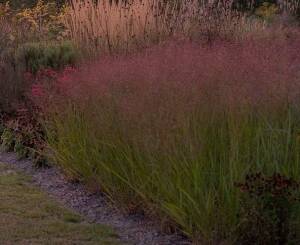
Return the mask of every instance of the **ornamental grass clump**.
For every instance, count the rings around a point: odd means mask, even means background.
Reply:
[[[249,172],[260,172],[268,177],[275,173],[298,180],[300,176],[299,135],[300,124],[299,91],[299,75],[300,56],[299,35],[296,30],[291,36],[259,40],[251,38],[234,42],[216,41],[209,46],[187,41],[170,42],[128,55],[104,56],[96,62],[83,64],[80,68],[69,68],[53,79],[41,78],[38,83],[39,93],[33,98],[42,111],[50,155],[68,176],[97,186],[129,212],[141,211],[146,215],[160,217],[165,225],[174,224],[195,241],[207,243],[223,241],[234,242],[239,236],[237,232],[240,223],[241,193],[234,183],[242,183]]]

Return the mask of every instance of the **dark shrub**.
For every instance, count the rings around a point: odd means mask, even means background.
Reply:
[[[299,183],[292,179],[286,177],[280,174],[276,173],[269,177],[265,176],[259,172],[254,174],[248,174],[244,183],[237,184],[237,186],[242,192],[241,224],[239,228],[239,235],[238,244],[299,244],[296,240],[296,229],[295,218],[299,212]]]

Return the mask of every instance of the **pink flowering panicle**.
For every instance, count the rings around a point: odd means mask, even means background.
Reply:
[[[283,100],[296,101],[299,97],[300,86],[299,75],[300,53],[300,35],[296,34],[291,38],[285,38],[260,40],[248,38],[242,41],[230,42],[218,41],[209,46],[187,41],[171,41],[139,52],[126,55],[100,57],[97,62],[82,64],[79,69],[69,67],[59,74],[48,70],[40,73],[43,89],[39,86],[35,85],[32,90],[33,95],[40,96],[51,95],[48,106],[62,107],[70,101],[79,108],[90,108],[94,114],[103,110],[111,110],[131,128],[138,125],[143,128],[159,128],[162,133],[177,127],[183,122],[186,117],[201,108],[213,109],[238,108],[245,106],[274,108],[281,105]],[[128,128],[127,132],[132,132]]]

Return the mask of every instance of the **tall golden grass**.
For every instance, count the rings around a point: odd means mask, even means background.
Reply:
[[[161,40],[165,36],[169,36],[172,31],[174,23],[176,5],[168,5],[163,13],[158,1],[148,0],[143,2],[137,1],[126,4],[111,3],[105,0],[94,3],[90,1],[72,0],[72,6],[65,20],[66,25],[71,32],[71,37],[77,44],[83,45],[91,51],[98,50],[103,50],[111,52],[115,49],[124,49],[128,50],[135,46],[139,46],[142,39],[144,44],[150,42]]]
[[[97,54],[100,52],[130,51],[137,48],[146,47],[154,43],[159,43],[170,38],[200,38],[201,40],[210,41],[216,37],[229,38],[236,37],[243,33],[255,30],[260,30],[265,28],[264,22],[250,20],[247,15],[232,8],[234,1],[220,1],[217,5],[209,1],[190,0],[174,1],[162,1],[152,0],[132,1],[129,3],[117,3],[104,0],[95,2],[83,0],[72,0],[64,19],[65,24],[70,31],[71,39],[86,52],[89,54]]]

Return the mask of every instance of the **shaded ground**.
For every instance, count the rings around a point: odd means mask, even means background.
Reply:
[[[187,245],[191,243],[188,240],[180,234],[167,234],[161,231],[161,227],[160,224],[148,219],[141,215],[125,215],[121,213],[118,207],[111,204],[103,194],[99,193],[91,193],[86,190],[85,186],[79,183],[71,183],[66,180],[59,169],[55,167],[47,168],[42,168],[36,169],[30,160],[19,160],[14,153],[0,153],[0,162],[4,162],[14,169],[25,173],[31,177],[33,184],[49,194],[52,198],[63,205],[63,206],[71,209],[83,216],[89,222],[107,225],[115,230],[121,240],[121,244],[152,245]],[[100,242],[97,244],[106,244]],[[74,244],[81,244],[79,243],[71,243]]]
[[[19,173],[6,164],[0,163],[0,240],[2,245],[18,244],[22,245],[31,244],[60,244],[64,245],[71,244],[117,244],[117,237],[111,229],[103,225],[87,223],[78,215],[66,209],[43,193],[32,185],[32,181],[29,177]]]

